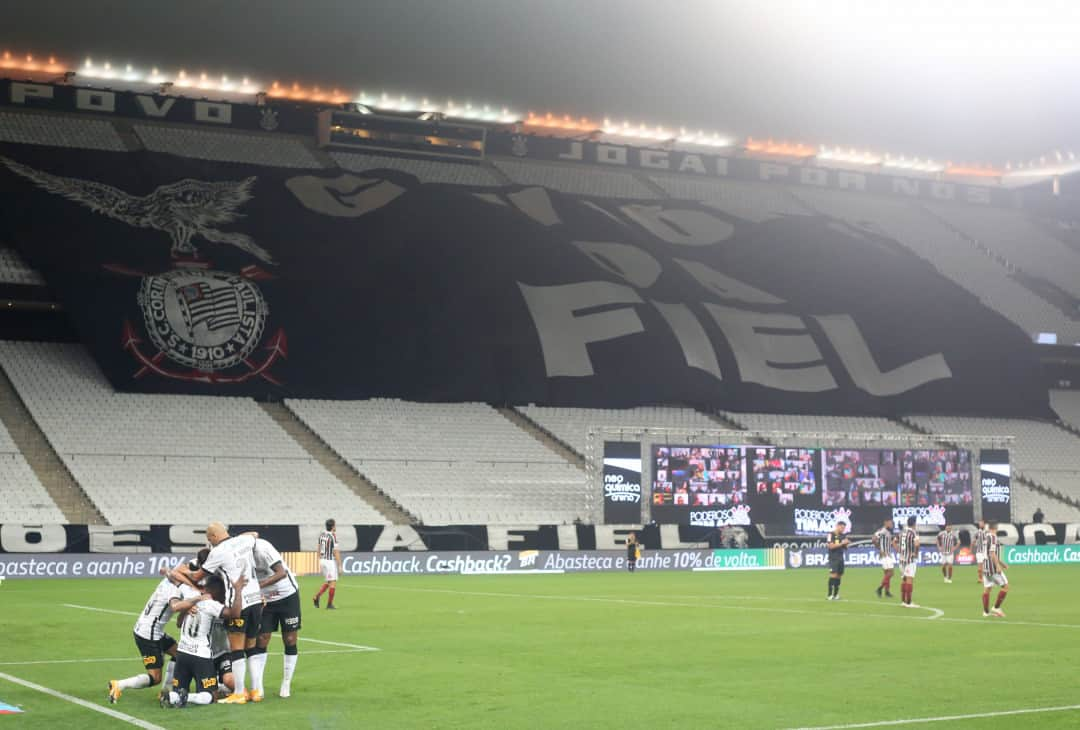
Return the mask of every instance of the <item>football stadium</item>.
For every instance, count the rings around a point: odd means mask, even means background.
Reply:
[[[176,64],[164,38],[160,60],[128,64],[122,34],[97,51],[23,46],[15,23],[0,57],[0,621],[0,726],[47,728],[507,728],[724,727],[816,730],[883,727],[1080,728],[1075,660],[1080,634],[1080,164],[1066,139],[1023,140],[1045,152],[1018,161],[1005,138],[995,161],[947,162],[931,128],[909,132],[906,153],[684,123],[663,108],[627,98],[646,123],[595,109],[530,110],[529,92],[489,78],[491,102],[470,101],[455,87],[422,93],[382,90],[379,68],[328,71],[303,81]],[[1075,58],[1075,39],[1039,50]],[[298,55],[333,57],[334,47],[313,43]],[[996,4],[955,3],[978,16]]]

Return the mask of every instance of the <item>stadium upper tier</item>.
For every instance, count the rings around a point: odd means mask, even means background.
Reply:
[[[201,521],[208,517],[238,523],[321,522],[329,509],[343,521],[380,523],[386,520],[318,464],[250,399],[240,398],[122,394],[113,391],[85,350],[77,345],[0,341],[0,362],[50,444],[110,524]],[[255,488],[263,497],[247,498]]]
[[[398,400],[330,401],[288,399],[286,405],[336,452],[395,501],[427,524],[474,523],[515,524],[557,524],[589,519],[588,498],[585,475],[488,405],[478,403],[440,404],[412,403]]]
[[[573,195],[620,199],[658,200],[665,195],[673,199],[699,201],[729,216],[758,223],[782,216],[825,214],[849,225],[894,240],[1023,329],[1029,337],[1052,332],[1060,343],[1080,342],[1080,315],[1068,302],[1080,295],[1080,255],[1057,235],[1064,227],[1042,226],[1022,210],[917,201],[775,183],[756,183],[665,173],[614,169],[602,166],[499,157],[465,162],[398,154],[333,151],[320,155],[311,138],[287,134],[214,129],[146,121],[130,125],[126,133],[111,120],[72,115],[6,110],[0,113],[0,142],[122,152],[141,148],[196,159],[298,169],[338,168],[368,175],[382,168],[414,176],[421,182],[489,188],[509,183],[545,187]],[[41,275],[0,253],[0,281],[37,285]],[[1061,291],[1061,297],[1046,293],[1048,289]]]

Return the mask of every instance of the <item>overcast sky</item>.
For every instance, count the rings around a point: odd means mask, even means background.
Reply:
[[[847,146],[961,162],[1023,160],[1058,149],[1080,151],[1080,0],[1014,0],[746,0],[303,0],[6,0],[0,18],[0,45],[15,52],[126,63],[322,84],[346,89],[468,99],[515,108],[714,130],[728,134]]]

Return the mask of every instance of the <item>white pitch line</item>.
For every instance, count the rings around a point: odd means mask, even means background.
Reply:
[[[322,640],[306,637],[298,637],[303,641],[339,646],[359,651],[380,651],[375,647]],[[128,616],[137,616],[141,614],[135,612],[125,611],[74,604],[64,603],[63,606],[76,609]]]
[[[923,724],[961,720],[1056,712],[1062,712],[1080,710],[1080,705],[1034,708],[934,717],[915,718],[848,724],[792,728],[787,730],[853,730],[859,728],[867,728],[915,724]]]
[[[109,708],[92,703],[82,699],[22,679],[5,673],[0,673],[0,678],[27,688],[71,703],[108,716],[147,730],[166,730],[160,726]]]
[[[328,645],[344,647],[359,651],[378,651],[381,650],[375,647],[338,642],[317,639],[306,637],[299,637],[300,640],[310,642]]]
[[[137,655],[127,657],[101,658],[56,659],[50,660],[10,661],[0,662],[0,666],[22,666],[68,664],[132,662],[138,660]],[[348,648],[346,649],[316,649],[303,652],[303,656],[335,654],[341,654],[360,653],[380,650],[376,648]],[[277,656],[278,652],[268,651],[267,656]]]
[[[82,610],[128,616],[136,616],[141,615],[137,612],[125,611],[74,604],[64,603],[63,606]]]
[[[936,620],[937,623],[948,622],[991,624],[1002,626],[1021,626],[1080,629],[1080,624],[1062,624],[983,619],[973,619],[926,616],[901,615],[890,613],[871,613],[837,612],[750,606],[733,606],[711,603],[697,603],[650,601],[635,599],[622,599],[599,597],[569,596],[450,590],[451,589],[431,589],[396,586],[379,586],[368,584],[363,589],[434,593],[493,597],[560,600],[590,602],[604,602],[621,604],[687,608],[714,608],[724,610],[734,610],[844,617],[857,617],[904,620]],[[740,596],[739,598],[755,599],[758,597]],[[881,604],[897,606],[899,604]],[[937,612],[941,609],[930,609]]]

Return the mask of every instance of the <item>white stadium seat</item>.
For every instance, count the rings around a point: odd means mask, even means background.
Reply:
[[[414,176],[422,183],[439,183],[476,186],[496,186],[502,183],[494,172],[481,164],[471,164],[424,158],[410,158],[371,154],[358,154],[334,151],[329,154],[341,168],[354,172],[364,172],[376,169],[390,169],[400,171]]]
[[[0,141],[4,142],[123,152],[127,149],[112,124],[107,121],[79,117],[13,112],[0,112]]]
[[[0,423],[0,498],[0,523],[54,524],[66,522],[62,512],[40,482],[23,456],[4,425]]]
[[[523,185],[539,186],[572,194],[601,197],[618,198],[653,199],[658,197],[649,187],[627,172],[604,170],[581,165],[534,162],[506,159],[492,159],[493,164],[514,182]]]
[[[77,345],[0,341],[0,363],[57,454],[109,523],[191,520],[198,522],[211,519],[241,523],[319,523],[330,513],[344,523],[383,523],[385,519],[315,461],[251,399],[203,396],[144,395],[114,392],[83,347]]]
[[[436,404],[384,399],[357,401],[289,400],[285,404],[333,449],[395,501],[427,524],[471,523],[518,524],[569,523],[576,519],[588,519],[590,492],[585,483],[585,472],[571,465],[487,405],[478,403]]]
[[[0,282],[24,285],[41,286],[45,283],[40,273],[30,267],[14,249],[6,247],[0,247]]]
[[[145,124],[135,124],[134,129],[141,142],[148,150],[199,159],[291,168],[313,169],[324,167],[299,138],[266,134],[247,134]]]
[[[644,407],[625,409],[587,409],[530,406],[517,408],[521,413],[539,425],[557,439],[581,455],[586,455],[589,430],[594,430],[594,448],[601,451],[603,440],[624,440],[616,437],[617,429],[625,429],[629,432],[626,440],[637,440],[636,431],[647,428],[656,429],[658,443],[669,437],[668,429],[685,429],[689,432],[726,430],[724,425],[695,410],[686,408]]]

